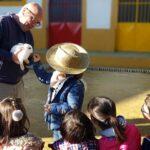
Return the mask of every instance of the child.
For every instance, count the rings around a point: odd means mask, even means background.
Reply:
[[[25,109],[20,98],[16,98],[8,97],[0,101],[0,143],[0,149],[14,150],[24,149],[29,150],[42,150],[44,145],[43,140],[42,142],[41,138],[37,137],[31,133],[28,133],[28,131],[30,123],[28,117],[27,117]]]
[[[51,129],[53,132],[53,136],[55,141],[61,138],[61,135],[59,130],[63,115],[67,112],[73,109],[77,109],[79,110],[81,109],[84,97],[84,93],[85,89],[83,82],[80,80],[83,74],[86,70],[89,64],[89,59],[88,54],[85,49],[84,49],[80,46],[76,44],[70,43],[60,43],[62,44],[57,44],[51,47],[48,51],[46,55],[47,62],[48,62],[51,67],[56,70],[53,72],[49,72],[44,69],[40,63],[40,58],[38,54],[34,54],[33,57],[33,68],[39,80],[40,81],[45,84],[49,84],[47,100],[46,104],[44,105],[45,117],[45,121],[46,121],[48,125],[48,129]]]
[[[139,150],[141,149],[140,142],[141,137],[139,131],[135,125],[133,124],[128,124],[124,118],[123,116],[116,116],[116,108],[115,104],[110,98],[104,97],[94,97],[88,104],[88,111],[90,115],[90,117],[93,123],[99,127],[102,131],[101,130],[100,134],[102,137],[103,138],[99,139],[99,149],[102,150]]]
[[[97,150],[97,142],[95,138],[95,128],[94,128],[92,123],[88,117],[83,113],[77,110],[72,110],[66,114],[62,122],[60,129],[61,134],[63,138],[57,141],[52,144],[49,144],[49,147],[53,149],[51,150]]]
[[[145,101],[141,108],[141,111],[143,115],[143,117],[149,121],[150,119],[150,94],[148,94],[144,101]]]
[[[150,121],[150,95],[149,93],[145,99],[145,101],[141,108],[141,113],[142,111],[143,116],[146,120]],[[145,137],[144,136],[142,146],[142,150],[149,150],[150,148],[150,135],[149,135]]]

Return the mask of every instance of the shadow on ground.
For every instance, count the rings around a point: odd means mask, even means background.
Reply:
[[[86,107],[89,100],[93,97],[98,95],[102,96],[106,96],[111,98],[116,102],[117,108],[117,113],[120,114],[124,115],[126,119],[130,122],[136,123],[136,124],[139,128],[143,136],[144,135],[150,133],[150,124],[144,120],[141,114],[140,109],[146,95],[146,94],[150,93],[150,74],[140,73],[119,72],[99,71],[87,71],[84,75],[84,81],[85,79],[87,85],[87,89],[85,95],[83,107],[83,111],[86,112]],[[52,136],[51,132],[47,130],[47,126],[44,122],[43,115],[43,106],[46,100],[48,86],[40,83],[37,79],[32,69],[31,69],[29,73],[24,77],[25,85],[25,87],[26,99],[24,103],[26,107],[29,118],[31,122],[31,126],[30,130],[34,133],[44,138],[45,137],[50,137]]]

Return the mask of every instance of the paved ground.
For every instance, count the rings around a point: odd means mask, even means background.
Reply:
[[[98,95],[103,96],[107,96],[111,98],[116,102],[118,115],[123,114],[129,122],[131,122],[136,123],[136,124],[139,128],[141,132],[142,136],[146,134],[150,134],[150,123],[144,120],[141,114],[140,109],[145,97],[149,92],[150,94],[150,74],[142,73],[119,72],[101,71],[87,71],[84,76],[84,80],[86,81],[87,85],[87,90],[85,96],[83,108],[83,111],[86,112],[86,107],[89,100],[93,97]],[[26,94],[26,98],[25,105],[31,122],[31,126],[30,130],[43,138],[48,138],[48,141],[51,136],[52,136],[50,131],[48,131],[45,122],[44,124],[43,113],[43,105],[46,99],[47,93],[47,86],[39,82],[36,77],[32,70],[30,70],[30,72],[24,77]]]

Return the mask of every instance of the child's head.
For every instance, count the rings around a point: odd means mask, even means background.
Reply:
[[[141,108],[141,112],[142,112],[144,118],[150,121],[150,94],[148,94],[144,101],[145,101]]]
[[[66,74],[74,75],[81,74],[86,70],[89,64],[89,57],[87,51],[85,49],[78,45],[73,43],[61,43],[53,46],[47,51],[46,58],[49,65],[54,69],[58,71],[62,72]]]
[[[94,97],[88,104],[88,111],[90,115],[90,117],[93,123],[98,126],[103,130],[105,129],[112,128],[114,129],[116,138],[120,141],[124,141],[125,140],[124,131],[124,123],[123,125],[121,121],[119,116],[118,118],[116,115],[116,106],[115,104],[110,98],[106,97]],[[120,123],[119,121],[120,119]]]
[[[61,126],[60,129],[62,136],[65,140],[71,143],[80,143],[88,140],[92,140],[95,139],[95,129],[92,123],[88,117],[83,113],[77,110],[73,110],[67,113],[66,114],[64,118]]]
[[[28,117],[27,117],[25,109],[20,98],[16,98],[8,97],[0,101],[0,134],[3,138],[2,142],[7,143],[11,137],[18,137],[27,133],[28,131],[29,125],[30,125]]]

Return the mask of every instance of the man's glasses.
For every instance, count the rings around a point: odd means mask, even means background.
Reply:
[[[29,11],[31,15],[32,21],[35,21],[36,20],[36,16],[34,14],[29,8],[24,8]],[[37,21],[35,23],[36,28],[37,27],[41,26],[41,22]]]

